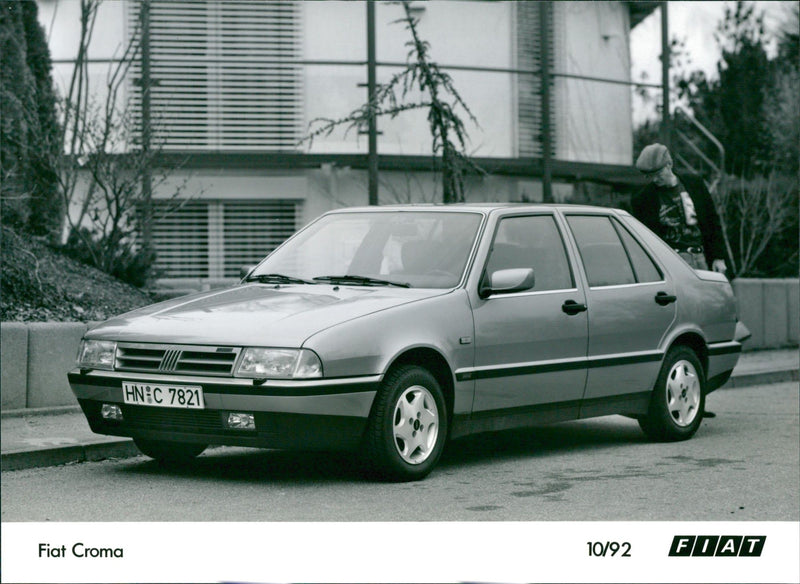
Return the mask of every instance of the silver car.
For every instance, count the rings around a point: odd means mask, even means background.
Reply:
[[[666,244],[625,211],[587,206],[495,204],[483,205],[371,207],[332,211],[311,222],[258,264],[235,287],[177,298],[115,317],[87,331],[69,382],[94,432],[131,437],[144,454],[167,462],[197,457],[209,444],[292,449],[356,449],[371,475],[396,481],[424,478],[438,462],[447,440],[474,433],[614,414],[633,416],[650,439],[668,441],[689,439],[702,423],[705,395],[724,384],[737,362],[746,330],[738,322],[732,287],[722,274],[692,269]]]

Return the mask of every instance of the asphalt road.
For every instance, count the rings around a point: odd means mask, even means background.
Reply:
[[[350,454],[294,453],[221,447],[207,451],[193,465],[181,468],[166,468],[145,457],[7,472],[2,473],[2,521],[532,521],[583,520],[668,521],[719,520],[800,521],[800,402],[797,382],[716,391],[708,399],[707,406],[717,417],[707,418],[691,441],[665,444],[648,443],[635,421],[617,416],[540,427],[525,431],[472,437],[450,443],[438,468],[424,481],[400,484],[373,483],[361,478]]]

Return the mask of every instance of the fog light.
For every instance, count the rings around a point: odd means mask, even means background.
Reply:
[[[122,421],[123,417],[121,409],[118,405],[108,404],[103,404],[101,410],[101,416],[105,419],[109,420]]]
[[[255,430],[255,422],[254,415],[249,413],[244,413],[230,412],[227,419],[227,426],[231,429]]]

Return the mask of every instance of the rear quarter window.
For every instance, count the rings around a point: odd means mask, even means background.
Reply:
[[[663,280],[663,275],[652,259],[642,246],[627,229],[614,219],[614,224],[627,251],[631,262],[633,266],[637,282],[643,283],[652,282],[657,282]]]
[[[576,241],[590,287],[632,284],[636,282],[634,271],[625,248],[616,230],[607,216],[567,215],[567,221]]]

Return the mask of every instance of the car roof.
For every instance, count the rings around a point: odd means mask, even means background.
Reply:
[[[431,204],[400,204],[373,206],[350,207],[333,210],[328,213],[351,212],[431,211],[466,212],[477,212],[483,214],[487,214],[505,211],[523,212],[530,211],[550,211],[558,209],[565,211],[592,212],[600,212],[616,214],[629,214],[625,211],[620,209],[580,204],[556,203],[524,203],[502,202],[482,202],[480,203]]]

